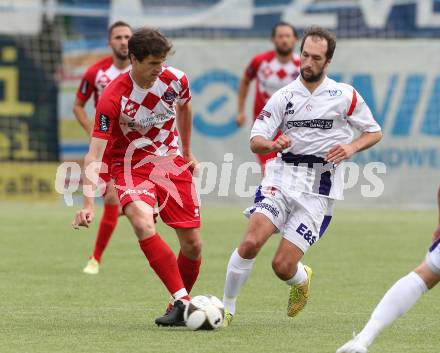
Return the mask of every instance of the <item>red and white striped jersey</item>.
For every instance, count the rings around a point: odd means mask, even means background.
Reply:
[[[271,50],[257,55],[252,59],[245,71],[245,76],[250,80],[256,79],[256,92],[254,106],[254,120],[258,115],[271,96],[277,91],[297,78],[300,72],[300,57],[293,53],[291,61],[282,64],[278,59],[275,51]]]
[[[122,70],[113,65],[113,58],[109,56],[97,62],[88,69],[84,75],[76,94],[77,98],[84,102],[88,101],[93,92],[95,108],[103,91],[109,83],[123,73],[127,72],[131,69],[131,65]]]
[[[135,163],[150,155],[161,156],[180,155],[176,122],[176,115],[175,104],[183,105],[188,103],[191,99],[188,80],[184,72],[172,67],[165,67],[150,89],[143,89],[136,84],[129,73],[125,73],[113,81],[105,90],[97,105],[93,137],[110,140],[112,145],[110,152],[113,161],[119,162],[130,160]]]

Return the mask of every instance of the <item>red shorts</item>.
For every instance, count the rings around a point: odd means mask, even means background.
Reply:
[[[129,203],[135,201],[142,201],[153,207],[157,200],[160,217],[165,223],[173,228],[200,228],[200,216],[198,196],[192,180],[192,175],[181,156],[169,156],[167,157],[154,157],[154,162],[148,163],[136,168],[131,167],[130,173],[124,173],[124,165],[121,163],[115,163],[112,167],[112,175],[114,179],[120,202],[123,208]]]

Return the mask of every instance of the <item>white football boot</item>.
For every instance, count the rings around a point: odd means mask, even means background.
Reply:
[[[83,273],[93,275],[97,275],[99,272],[99,262],[95,259],[93,257],[89,259],[86,266],[83,270]]]

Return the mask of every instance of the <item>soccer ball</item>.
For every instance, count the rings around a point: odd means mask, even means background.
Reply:
[[[186,325],[190,330],[213,330],[223,326],[224,316],[224,305],[217,297],[210,295],[198,295],[191,299],[185,309],[184,318]]]

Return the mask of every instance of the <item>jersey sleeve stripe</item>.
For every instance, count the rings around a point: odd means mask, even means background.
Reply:
[[[357,90],[353,89],[353,95],[350,107],[348,111],[347,116],[351,116],[357,104],[357,96],[356,91]]]

